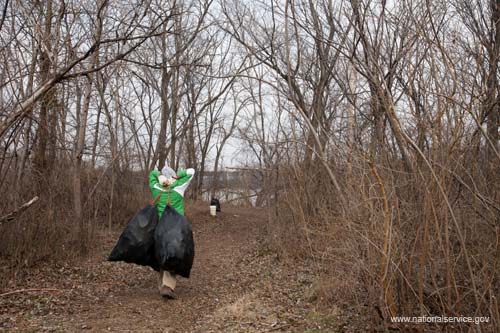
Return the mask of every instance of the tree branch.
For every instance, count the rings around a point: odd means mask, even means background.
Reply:
[[[36,196],[15,210],[7,214],[2,217],[0,217],[0,225],[4,223],[5,222],[9,222],[13,221],[16,217],[16,216],[22,212],[27,209],[39,200],[39,196]]]

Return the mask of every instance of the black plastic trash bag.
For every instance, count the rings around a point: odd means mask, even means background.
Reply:
[[[129,221],[108,258],[109,261],[124,261],[128,263],[133,263],[145,266],[149,266],[158,271],[159,267],[154,254],[154,234],[158,221],[158,215],[157,208],[153,205],[148,205],[142,209]]]
[[[212,197],[211,200],[210,205],[215,205],[216,207],[216,212],[221,212],[221,207],[219,199],[215,198],[216,197]]]
[[[194,243],[191,224],[186,217],[179,214],[169,205],[167,205],[161,218],[156,228],[154,236],[155,240],[155,251],[156,259],[161,269],[175,273],[189,279],[189,277],[194,258]]]

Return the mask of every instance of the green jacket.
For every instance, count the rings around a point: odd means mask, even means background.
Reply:
[[[159,182],[158,178],[161,174],[161,172],[157,170],[151,171],[149,175],[149,185],[152,192],[153,201],[160,195],[160,197],[156,205],[158,210],[158,216],[161,217],[167,204],[170,204],[179,214],[184,215],[184,193],[189,184],[190,183],[195,172],[192,168],[184,170],[179,170],[177,173],[178,178],[172,185],[163,187]]]

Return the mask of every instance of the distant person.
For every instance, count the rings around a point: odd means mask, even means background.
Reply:
[[[210,205],[215,206],[216,206],[216,212],[221,212],[221,207],[220,202],[218,198],[212,197],[211,200]]]
[[[152,192],[153,200],[157,201],[158,216],[160,220],[167,204],[169,204],[180,214],[184,216],[185,211],[184,206],[184,193],[192,180],[195,170],[190,168],[176,172],[166,165],[161,171],[155,170],[151,171],[149,175],[149,185]],[[159,291],[162,296],[172,299],[176,298],[175,292],[176,282],[176,274],[168,271],[160,270],[160,280]]]

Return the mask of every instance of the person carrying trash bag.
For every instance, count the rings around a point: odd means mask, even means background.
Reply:
[[[176,172],[166,165],[161,171],[155,170],[151,171],[149,175],[149,184],[152,194],[153,199],[155,199],[159,220],[155,233],[155,252],[156,258],[160,267],[160,280],[159,291],[162,296],[172,299],[176,298],[175,290],[177,273],[185,277],[189,277],[189,273],[194,255],[194,245],[192,237],[191,225],[184,216],[184,193],[192,180],[195,170],[190,168]],[[178,261],[166,263],[168,254],[185,256],[188,262],[179,263]],[[177,244],[178,239],[185,240],[190,248],[180,247],[174,248]],[[165,244],[165,237],[173,237],[176,244]],[[171,235],[165,235],[170,230]],[[163,217],[165,210],[167,214]]]
[[[128,263],[133,263],[145,266],[149,266],[158,271],[160,270],[159,266],[155,257],[154,248],[154,233],[159,220],[156,206],[152,203],[141,210],[129,220],[107,260],[110,261],[124,261]]]

